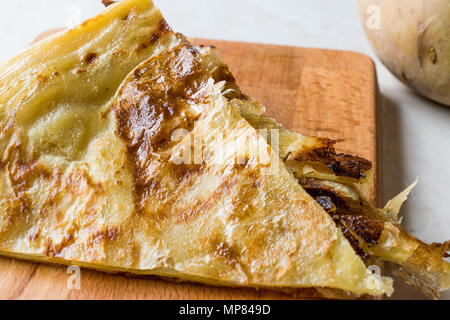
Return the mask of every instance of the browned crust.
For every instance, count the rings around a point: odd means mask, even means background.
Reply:
[[[224,84],[223,93],[226,98],[230,100],[237,99],[244,101],[248,100],[250,98],[241,91],[233,74],[229,68],[229,66],[224,63],[221,58],[214,46],[203,46],[205,45],[193,46],[183,35],[178,33],[177,35],[178,39],[184,43],[187,46],[202,53],[201,58],[207,61],[203,61],[208,68],[211,76],[213,80],[217,83],[223,82]]]
[[[136,50],[138,52],[146,49],[152,46],[153,46],[165,35],[173,32],[169,25],[167,23],[165,19],[161,19],[159,23],[158,28],[149,36],[147,40],[139,45]],[[129,17],[125,18],[128,19]]]
[[[331,215],[333,219],[353,248],[363,261],[367,262],[372,257],[360,246],[358,238],[353,235],[355,231],[358,235],[369,243],[376,243],[380,238],[382,231],[382,222],[380,227],[379,223],[373,221],[369,218],[360,215],[362,210],[358,210],[358,205],[362,205],[362,199],[356,205],[354,200],[350,200],[346,195],[341,193],[317,179],[307,178],[303,178],[298,181],[302,186],[322,207],[326,211]]]
[[[378,244],[384,229],[384,223],[375,221],[367,217],[362,216],[344,215],[340,217],[340,221],[344,224],[346,228],[350,230],[360,238],[370,247]]]
[[[372,162],[361,157],[340,153],[338,154],[335,149],[335,144],[343,140],[334,140],[317,137],[318,141],[321,147],[312,147],[308,150],[302,150],[301,153],[293,153],[289,154],[286,160],[292,160],[304,162],[318,162],[324,164],[334,172],[338,176],[344,176],[357,179],[362,179],[366,178],[366,172],[372,168]]]
[[[333,219],[337,226],[342,232],[344,236],[348,241],[354,250],[357,255],[367,264],[371,260],[372,256],[364,250],[361,246],[358,238],[354,236],[350,229],[345,225],[342,216],[333,216]]]
[[[361,210],[360,209],[363,203],[363,199],[360,197],[357,199],[352,199],[344,193],[339,191],[324,183],[321,179],[308,178],[304,177],[299,180],[300,185],[323,207],[327,212],[335,214],[360,214]]]
[[[202,93],[206,86],[209,78],[208,72],[202,68],[195,56],[196,53],[181,45],[176,48],[164,52],[148,61],[135,71],[132,77],[120,92],[121,97],[115,108],[118,132],[119,136],[126,142],[130,166],[133,168],[135,200],[137,212],[141,212],[152,189],[158,188],[157,182],[154,177],[148,176],[147,169],[152,161],[152,155],[156,152],[161,152],[170,147],[173,142],[170,138],[174,129],[181,129],[192,130],[196,117],[184,111],[189,104],[200,104],[205,97]],[[194,165],[174,166],[173,174],[180,177],[189,177],[192,170],[200,170]]]
[[[87,65],[89,65],[93,63],[97,60],[98,56],[98,54],[94,52],[89,52],[91,53],[87,53],[83,58],[83,63]]]

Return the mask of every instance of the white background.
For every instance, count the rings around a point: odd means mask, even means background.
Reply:
[[[380,88],[382,95],[381,111],[383,150],[382,156],[384,201],[401,191],[419,176],[420,184],[413,192],[402,213],[407,230],[428,242],[437,241],[441,242],[450,239],[450,108],[427,101],[417,96],[402,85],[382,66],[373,54],[363,32],[353,0],[164,0],[155,0],[173,29],[188,36],[218,39],[349,50],[365,53],[374,58],[377,64]],[[39,32],[49,29],[66,26],[74,12],[79,9],[83,20],[98,13],[102,7],[99,0],[0,0],[0,60],[13,55],[30,43]],[[418,293],[397,281],[395,298],[423,298]],[[442,295],[449,300],[450,291]]]

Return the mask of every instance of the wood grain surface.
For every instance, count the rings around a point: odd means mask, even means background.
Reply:
[[[204,40],[194,40],[198,43],[216,45],[233,72],[244,92],[255,97],[267,107],[268,114],[291,129],[307,135],[315,135],[346,140],[337,146],[338,151],[359,155],[373,161],[375,173],[373,185],[368,194],[370,201],[375,202],[379,191],[376,187],[378,179],[376,109],[377,85],[375,67],[370,58],[357,53],[244,43]],[[145,277],[135,278],[122,275],[107,274],[85,269],[81,269],[81,289],[68,289],[67,284],[71,275],[67,273],[67,267],[46,265],[5,258],[0,258],[0,299],[289,299],[293,296],[269,290],[235,289],[180,283]],[[304,290],[301,295],[308,297],[312,292]]]

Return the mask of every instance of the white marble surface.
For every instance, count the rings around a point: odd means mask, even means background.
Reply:
[[[383,154],[382,158],[384,199],[386,200],[402,190],[419,175],[421,181],[402,212],[406,228],[413,234],[428,242],[449,240],[450,233],[450,108],[435,104],[417,96],[402,85],[381,65],[372,52],[365,37],[358,18],[354,1],[314,0],[155,0],[172,27],[188,36],[300,46],[351,50],[364,53],[374,58],[377,64],[382,100],[382,126]],[[81,19],[88,18],[101,10],[100,0],[20,0],[10,1],[2,0],[0,14],[0,61],[14,54],[29,43],[39,32],[56,27],[63,27],[77,20],[76,15],[79,9]],[[420,294],[397,282],[396,298],[423,298]],[[450,292],[445,292],[442,297],[450,300]]]

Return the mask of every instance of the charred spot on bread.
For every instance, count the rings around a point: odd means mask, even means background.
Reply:
[[[95,62],[98,58],[98,54],[94,52],[89,52],[91,53],[87,53],[83,58],[83,62],[85,65],[89,65]]]

